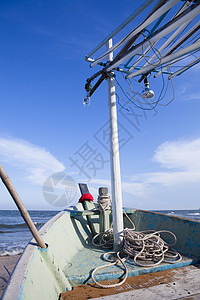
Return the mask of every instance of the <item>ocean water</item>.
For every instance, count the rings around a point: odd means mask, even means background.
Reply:
[[[21,215],[18,210],[0,210],[0,256],[9,255],[13,255],[17,254],[22,253],[27,244],[32,238],[31,234]],[[39,229],[50,219],[59,212],[57,211],[28,211],[37,229]]]
[[[200,221],[200,209],[196,210],[155,210],[155,212],[159,212],[165,214],[177,216],[187,218],[194,220],[196,220]]]
[[[0,210],[0,256],[11,255],[22,253],[27,244],[32,238],[32,236],[28,228],[20,214],[18,210]],[[29,211],[31,217],[38,230],[50,219],[59,212],[57,211]],[[160,210],[156,212],[183,217],[200,221],[200,210]]]

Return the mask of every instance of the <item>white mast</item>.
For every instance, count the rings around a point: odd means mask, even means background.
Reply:
[[[115,83],[114,78],[108,77],[107,81],[108,89],[108,100],[109,114],[110,136],[110,156],[111,178],[112,202],[113,225],[114,239],[114,248],[117,249],[121,245],[123,237],[122,238],[123,224],[122,199],[120,167],[119,152],[118,132],[117,117],[116,97],[115,92]],[[107,43],[107,51],[112,47],[112,38]],[[107,57],[108,61],[114,60],[112,51]]]

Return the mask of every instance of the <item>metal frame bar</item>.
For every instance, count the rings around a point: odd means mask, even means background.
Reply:
[[[91,90],[91,91],[88,92],[88,95],[90,98],[95,91],[100,85],[104,80],[105,78],[106,77],[102,74],[101,76]]]
[[[122,54],[129,49],[138,37],[141,34],[138,34],[136,35],[130,40],[126,43],[120,51],[115,58],[116,58]],[[158,1],[151,11],[145,19],[144,21],[148,19],[152,14],[166,2],[166,0],[161,0],[159,1]],[[162,20],[166,15],[169,11],[168,11],[164,13],[158,20],[154,26],[151,31],[152,31],[151,33],[155,31],[155,30],[159,25]],[[129,62],[133,59],[131,57],[127,63],[128,66]],[[126,68],[126,65],[125,66]]]
[[[181,0],[168,0],[165,4],[153,13],[147,20],[142,23],[130,33],[127,35],[113,46],[112,48],[108,50],[102,55],[93,62],[90,66],[93,67],[99,62],[103,59],[110,53],[117,49],[123,44],[127,42],[134,36],[140,32],[155,20],[165,13],[167,11]]]
[[[171,75],[170,74],[169,79],[171,79],[176,76],[178,76],[185,72],[185,71],[189,69],[195,65],[200,62],[200,57],[198,57],[198,58],[192,61],[191,63],[175,72]]]
[[[112,31],[110,35],[109,35],[99,44],[85,57],[86,60],[104,45],[115,35],[121,30],[136,17],[147,7],[155,0],[147,0],[135,11],[123,22],[113,31]]]
[[[190,19],[189,21],[181,25],[171,36],[158,50],[157,53],[159,53],[169,45],[175,37],[177,37],[180,32],[185,29],[185,28],[191,21]],[[173,19],[179,15],[188,8],[188,5],[186,3],[191,3],[191,1],[186,1],[188,2],[184,3],[181,9],[176,14],[173,18]],[[144,67],[149,64],[147,63],[150,62],[156,58],[158,56],[155,54],[144,64]],[[140,57],[137,62],[134,63],[132,67],[130,67],[129,71],[132,71],[134,66],[135,66],[141,61],[143,57]],[[149,52],[150,51],[152,47],[148,47],[145,52],[145,54]],[[156,41],[154,45],[158,42]]]
[[[189,21],[185,23],[178,28],[172,35],[158,50],[157,52],[156,50],[156,54],[152,55],[152,57],[142,66],[145,67],[156,58],[157,58],[157,54],[161,53],[161,51],[167,47],[173,40],[174,38],[178,36],[178,34],[192,21]],[[137,64],[135,63],[134,65],[130,67],[129,71],[131,72],[135,66]],[[147,51],[149,51],[153,48],[149,46],[147,49],[150,49]],[[138,60],[138,64],[140,59],[141,61],[143,57],[143,56]],[[155,42],[153,46],[157,43]],[[146,53],[147,52],[143,53],[146,54]],[[164,54],[163,56],[165,56]]]
[[[200,3],[197,3],[191,6],[180,15],[175,18],[161,28],[150,37],[137,45],[130,49],[126,55],[122,55],[121,59],[119,58],[116,62],[115,59],[106,70],[106,71],[110,71],[134,55],[140,52],[151,43],[153,43],[165,35],[169,33],[174,30],[182,24],[188,21],[196,16],[200,13]]]
[[[174,51],[183,43],[200,28],[200,21],[198,21],[191,29],[186,32],[188,33],[186,33],[176,42],[164,53],[164,56],[166,56],[170,54]]]
[[[165,17],[169,11],[169,10],[163,14],[158,20],[147,36],[148,37],[153,33],[154,33],[157,28]],[[133,58],[134,57],[130,58],[126,64],[124,66],[129,69],[130,67],[128,66],[131,61]]]
[[[156,65],[156,62],[160,66],[173,60],[177,58],[179,58],[189,53],[198,49],[200,49],[200,41],[193,44],[170,55],[160,59],[155,62]],[[137,71],[126,76],[127,79],[133,77],[143,74],[147,74],[147,73],[151,72],[152,69],[156,67],[148,66],[145,68],[143,68],[139,71]]]
[[[173,64],[179,61],[180,59],[181,58],[177,58],[173,60],[171,62],[165,66],[159,71],[158,70],[157,74],[154,75],[154,78],[157,78],[161,73],[165,74],[166,73],[165,70],[167,69]]]

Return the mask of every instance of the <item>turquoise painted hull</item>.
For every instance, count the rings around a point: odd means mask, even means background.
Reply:
[[[91,223],[97,233],[100,228],[99,215],[92,212],[83,211],[82,204],[78,203],[77,206],[61,212],[49,221],[40,231],[44,241],[48,244],[48,248],[44,250],[39,249],[33,240],[29,243],[15,269],[4,293],[2,299],[6,300],[23,299],[33,300],[48,299],[58,299],[61,293],[72,289],[72,287],[81,284],[91,282],[90,274],[92,270],[98,266],[105,264],[101,258],[103,251],[91,245]],[[176,268],[195,263],[199,260],[200,252],[200,222],[182,218],[145,211],[132,209],[124,209],[135,225],[137,231],[148,230],[171,230],[177,237],[177,243],[174,248],[180,252],[183,256],[183,260],[175,264],[164,263],[155,267],[148,268],[138,267],[128,264],[129,276],[134,276],[150,272],[155,272],[172,268]],[[117,278],[124,273],[121,268],[115,266],[98,273],[95,277],[98,281]],[[130,223],[124,215],[124,227],[129,227]],[[95,204],[89,203],[89,209],[93,209]]]

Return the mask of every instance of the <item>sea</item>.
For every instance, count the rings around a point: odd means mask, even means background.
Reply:
[[[11,255],[21,254],[29,242],[33,238],[27,226],[18,210],[0,210],[0,256]],[[29,212],[30,216],[38,230],[51,218],[59,212],[57,211],[37,211],[31,210]]]
[[[28,228],[20,214],[18,210],[0,210],[0,256],[8,256],[12,255],[21,254],[29,242],[32,238],[31,234]],[[57,211],[33,211],[32,209],[29,213],[35,225],[38,230],[51,218],[59,212]],[[200,209],[196,210],[163,210],[155,211],[162,213],[170,215],[178,216],[200,221]]]

